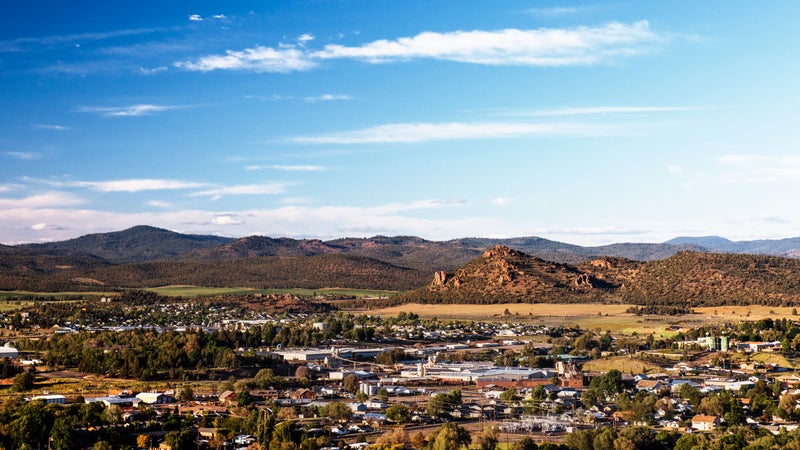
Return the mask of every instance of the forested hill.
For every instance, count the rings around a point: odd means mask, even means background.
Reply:
[[[24,250],[34,254],[63,254],[68,253],[92,255],[112,263],[123,263],[149,261],[170,258],[185,254],[196,249],[225,244],[233,239],[214,236],[183,234],[149,226],[137,226],[126,230],[114,232],[91,234],[64,241],[35,244],[29,244],[17,246],[20,250]]]

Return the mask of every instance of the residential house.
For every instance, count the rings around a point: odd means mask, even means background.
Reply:
[[[720,425],[720,420],[718,416],[705,415],[697,414],[692,419],[692,428],[699,431],[711,431]]]

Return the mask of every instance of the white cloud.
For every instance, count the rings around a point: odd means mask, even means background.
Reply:
[[[535,15],[545,17],[551,17],[556,16],[569,15],[574,14],[580,11],[580,8],[570,7],[549,7],[547,8],[531,8],[526,10],[526,12]]]
[[[290,142],[302,144],[366,144],[389,143],[416,143],[432,141],[453,140],[496,139],[528,136],[578,135],[597,136],[619,133],[619,125],[578,124],[560,123],[556,124],[548,123],[476,122],[472,123],[460,122],[450,122],[448,123],[407,123],[387,124],[359,130],[315,136],[301,136],[290,138]]]
[[[668,112],[695,111],[705,109],[705,108],[682,106],[598,106],[594,107],[583,107],[561,108],[537,110],[501,110],[494,113],[496,115],[512,117],[545,117],[599,115],[628,114]]]
[[[204,20],[202,16],[198,14],[192,14],[188,16],[188,20],[193,21],[202,21]]]
[[[274,170],[294,172],[303,172],[322,171],[326,170],[326,167],[317,165],[249,165],[244,168],[248,171],[265,170],[269,169]]]
[[[315,38],[312,34],[308,33],[304,33],[297,38],[297,40],[301,45],[305,45],[308,42],[312,42]]]
[[[169,105],[139,104],[136,105],[111,107],[89,106],[79,107],[78,112],[97,113],[107,117],[126,117],[148,115],[153,113],[183,108],[187,106]]]
[[[193,62],[189,61],[175,62],[175,66],[186,70],[206,72],[216,70],[244,70],[258,72],[285,73],[308,70],[315,67],[317,63],[309,59],[304,52],[295,48],[286,48],[276,49],[268,47],[259,46],[253,48],[237,51],[228,50],[225,55],[213,55],[202,57],[198,60]]]
[[[30,152],[25,152],[10,151],[6,152],[3,152],[4,155],[13,158],[28,161],[41,159],[42,155],[38,153]]]
[[[48,224],[46,223],[37,223],[39,224],[35,224],[30,227],[32,231],[40,231],[44,230],[48,228]]]
[[[82,187],[87,187],[102,192],[136,192],[156,190],[175,190],[201,188],[209,185],[207,183],[185,182],[187,181],[164,179],[128,179],[124,180],[94,181],[84,181],[66,182],[60,183],[65,186]]]
[[[507,197],[500,197],[492,199],[491,203],[494,205],[499,206],[505,206],[509,205],[512,201],[512,199]]]
[[[320,59],[351,58],[376,63],[420,58],[444,60],[478,64],[495,65],[556,66],[598,64],[617,56],[641,53],[645,45],[659,41],[658,36],[650,30],[648,21],[641,21],[629,25],[615,22],[599,27],[581,27],[565,29],[543,29],[529,30],[509,29],[497,31],[459,31],[447,33],[425,32],[412,37],[406,37],[395,40],[380,40],[357,47],[349,47],[338,45],[328,45],[321,51],[312,56]]]
[[[265,183],[261,184],[250,184],[226,186],[219,186],[204,190],[191,193],[189,196],[209,196],[212,200],[216,200],[225,195],[264,195],[281,194],[285,192],[287,184],[279,183]]]
[[[245,223],[241,218],[235,215],[222,215],[215,217],[211,222],[216,225],[240,225]]]
[[[0,198],[0,208],[10,209],[15,208],[32,208],[63,207],[79,205],[85,203],[85,200],[81,198],[68,193],[60,192],[44,192],[46,193],[32,195],[27,197],[15,199],[5,198]]]
[[[152,200],[145,203],[149,206],[160,208],[169,208],[173,206],[170,203],[158,200]]]
[[[157,66],[159,67],[148,68],[144,67],[140,67],[139,69],[139,73],[143,75],[152,75],[164,72],[168,70],[168,68],[164,66]]]
[[[752,164],[758,162],[765,162],[770,159],[762,155],[744,154],[730,154],[728,155],[724,155],[718,158],[719,162],[725,164]]]
[[[227,19],[227,16],[223,14],[217,14],[212,16],[215,19],[219,20],[223,20]]]
[[[70,127],[61,125],[41,124],[37,124],[32,126],[32,128],[37,129],[43,130],[60,131],[64,131],[69,130],[72,128]]]
[[[509,29],[494,31],[423,32],[415,36],[369,42],[359,46],[327,45],[320,50],[305,49],[305,40],[301,49],[282,43],[277,48],[260,46],[237,51],[229,50],[223,55],[207,55],[195,61],[175,62],[176,67],[197,71],[234,70],[286,73],[313,69],[321,60],[352,59],[373,63],[401,62],[416,59],[429,59],[488,65],[538,66],[542,67],[588,65],[606,63],[619,57],[643,53],[651,46],[667,39],[651,31],[647,20],[629,24],[613,22],[603,26],[529,30]]]
[[[327,101],[332,101],[349,100],[353,98],[349,95],[339,94],[324,94],[324,95],[313,97],[305,97],[305,102],[311,103]]]
[[[684,170],[682,166],[676,165],[668,165],[667,168],[667,172],[671,174],[679,174],[683,173]]]

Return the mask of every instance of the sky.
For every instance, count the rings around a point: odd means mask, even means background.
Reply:
[[[430,239],[537,236],[583,246],[621,242],[661,242],[679,236],[717,235],[736,240],[800,237],[800,151],[800,35],[797,31],[800,1],[757,2],[734,0],[651,1],[423,0],[150,1],[127,2],[10,0],[0,5],[0,243],[48,242],[144,224],[191,234],[332,239],[342,237],[412,235]]]

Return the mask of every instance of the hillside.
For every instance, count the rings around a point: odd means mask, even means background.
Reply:
[[[66,267],[60,270],[41,271],[35,276],[25,276],[19,272],[14,276],[0,276],[0,290],[92,290],[98,286],[136,288],[181,284],[211,287],[296,288],[342,287],[347,288],[398,290],[410,289],[423,284],[431,274],[396,266],[372,259],[347,255],[318,255],[309,257],[269,257],[233,260],[225,263],[173,262],[164,261],[116,265],[105,264],[92,267]]]
[[[91,234],[64,241],[47,243],[21,245],[16,248],[24,249],[36,254],[48,254],[69,252],[92,255],[113,263],[143,262],[174,257],[201,248],[220,245],[229,242],[230,238],[202,235],[188,235],[149,226],[137,226],[126,230],[114,232]]]
[[[681,304],[691,306],[739,305],[756,304],[775,306],[790,306],[800,304],[800,261],[795,259],[759,255],[683,252],[666,259],[641,265],[640,269],[619,292],[620,301],[639,304]]]
[[[398,299],[402,301],[445,303],[557,302],[597,301],[612,301],[619,282],[616,275],[609,269],[599,276],[567,264],[549,262],[503,246],[498,246],[485,252],[479,257],[452,272],[437,271],[432,281],[427,286],[408,293]]]

